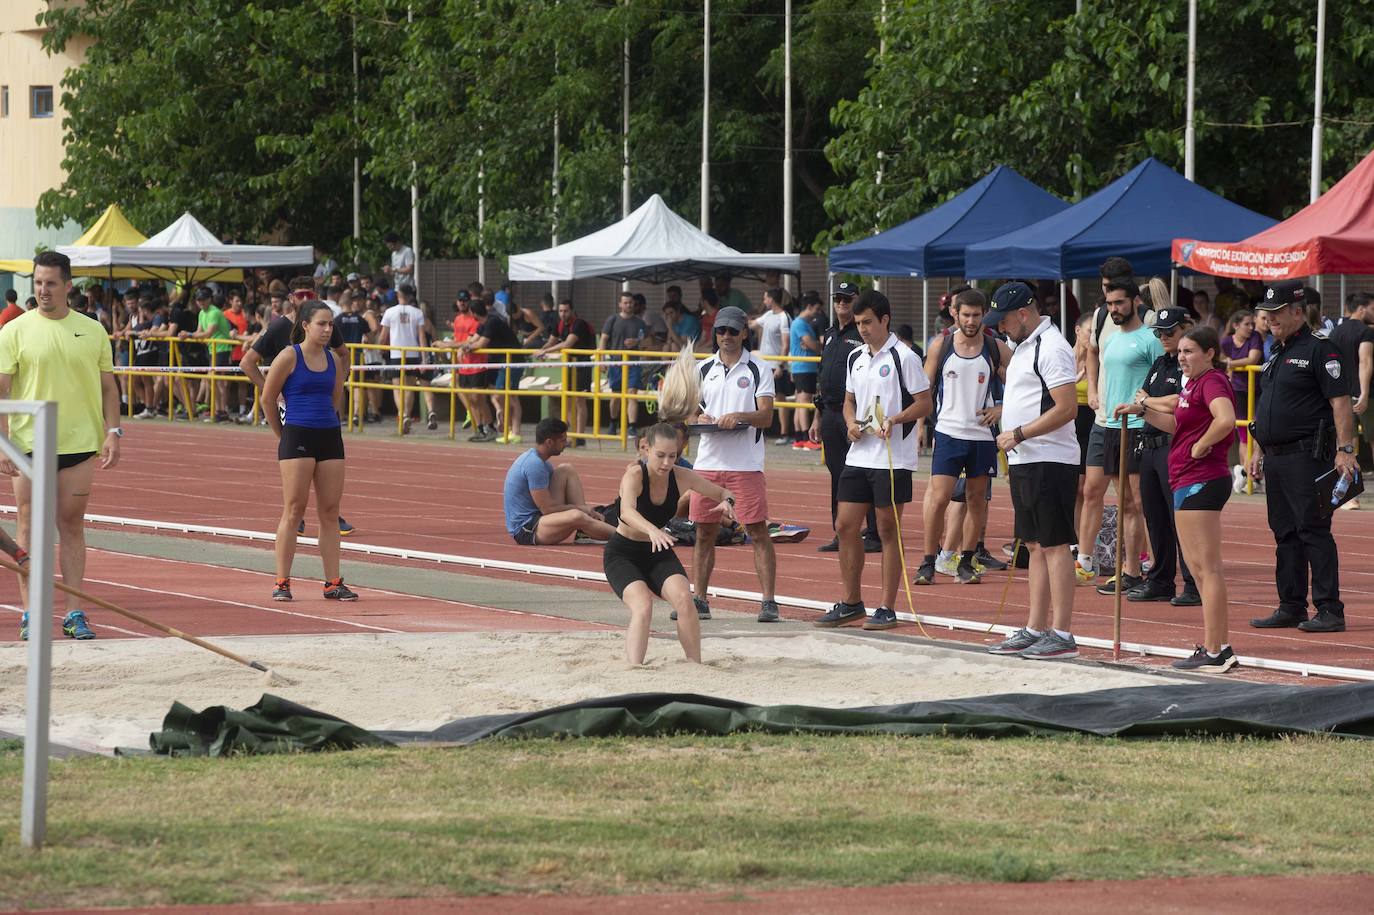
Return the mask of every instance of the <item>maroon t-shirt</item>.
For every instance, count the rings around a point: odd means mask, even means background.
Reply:
[[[1235,397],[1229,380],[1223,371],[1213,368],[1194,380],[1185,380],[1175,412],[1177,426],[1169,456],[1169,484],[1175,490],[1196,483],[1204,483],[1230,475],[1227,461],[1228,449],[1235,437],[1235,429],[1230,430],[1225,438],[1211,447],[1209,453],[1201,460],[1192,458],[1192,448],[1203,436],[1213,421],[1209,404],[1220,396],[1229,399],[1235,408]]]

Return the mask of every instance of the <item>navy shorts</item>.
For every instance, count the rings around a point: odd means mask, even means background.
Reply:
[[[936,430],[934,437],[934,447],[931,474],[936,475],[958,477],[962,475],[969,477],[995,476],[997,462],[997,451],[995,442],[991,440],[966,440],[954,438]]]
[[[494,384],[491,386],[498,391],[505,391],[507,371],[510,375],[510,379],[509,384],[512,391],[519,391],[519,384],[522,376],[525,369],[521,368],[501,369],[495,370]]]
[[[610,392],[617,393],[621,391],[621,366],[614,366],[607,369],[606,376]],[[633,391],[639,390],[641,386],[641,365],[629,365],[628,370],[628,390]]]

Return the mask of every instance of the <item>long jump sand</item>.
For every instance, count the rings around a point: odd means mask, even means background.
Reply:
[[[845,707],[1012,692],[1065,693],[1125,686],[1159,685],[1160,677],[1084,665],[1032,662],[897,640],[827,632],[704,638],[702,666],[685,663],[675,640],[654,638],[645,668],[629,668],[623,659],[623,634],[616,632],[534,633],[488,632],[428,634],[363,634],[221,638],[218,642],[297,681],[293,686],[266,688],[262,675],[174,639],[134,639],[54,644],[52,740],[71,746],[109,751],[117,746],[144,746],[175,699],[197,709],[215,705],[248,706],[266,690],[368,728],[429,729],[456,718],[491,713],[534,710],[578,700],[631,692],[693,692],[754,703]],[[25,645],[0,644],[0,730],[23,733]]]

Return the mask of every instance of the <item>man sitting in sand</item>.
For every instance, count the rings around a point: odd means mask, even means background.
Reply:
[[[577,471],[570,464],[552,465],[549,459],[561,454],[568,444],[567,423],[555,418],[545,418],[536,425],[536,445],[518,457],[511,466],[505,479],[503,501],[507,529],[516,542],[523,545],[548,545],[560,543],[574,535],[576,543],[605,542],[615,530],[601,515],[589,506]]]

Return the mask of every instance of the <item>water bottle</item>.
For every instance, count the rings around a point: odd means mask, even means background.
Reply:
[[[1359,479],[1359,474],[1356,470],[1352,476],[1342,475],[1338,480],[1332,490],[1331,503],[1332,506],[1338,506],[1341,502],[1353,481]]]

